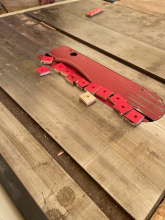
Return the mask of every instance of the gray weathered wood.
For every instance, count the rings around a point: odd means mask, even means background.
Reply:
[[[140,68],[146,71],[150,74],[165,80],[164,73],[165,65],[164,61],[165,57],[164,47],[165,33],[165,19],[156,18],[139,12],[136,12],[130,9],[122,8],[120,6],[109,4],[104,5],[101,0],[97,0],[91,4],[89,0],[85,0],[68,4],[62,6],[52,7],[46,9],[28,12],[28,14],[46,23],[79,39],[120,59],[132,65]],[[103,7],[105,11],[103,13],[91,18],[85,16],[85,13],[97,7]]]
[[[3,30],[0,43],[1,48],[0,55],[1,53],[0,66],[1,64],[0,86],[63,147],[93,178],[128,212],[137,220],[141,220],[148,219],[156,206],[164,194],[165,178],[165,162],[164,158],[165,152],[165,118],[153,123],[142,123],[139,127],[135,128],[130,125],[125,121],[114,111],[99,101],[90,107],[86,107],[78,98],[82,91],[66,82],[63,77],[56,73],[40,78],[34,69],[39,66],[39,62],[36,57],[36,53],[40,52],[44,52],[56,46],[61,45],[69,46],[134,81],[158,94],[165,101],[164,85],[125,66],[55,31],[23,15],[1,20],[0,26]]]
[[[39,206],[50,220],[59,218],[62,219],[76,219],[80,220],[93,219],[93,220],[98,219],[108,219],[94,203],[78,186],[69,176],[58,164],[46,151],[28,132],[0,102],[0,151],[15,173],[18,177]]]

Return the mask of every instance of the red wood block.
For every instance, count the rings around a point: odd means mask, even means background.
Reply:
[[[85,15],[90,17],[102,12],[103,12],[103,9],[102,8],[99,8],[95,9],[86,13],[87,14]]]
[[[88,85],[89,85],[89,82],[85,79],[83,77],[79,79],[76,83],[76,85],[80,87],[82,89]]]
[[[134,110],[132,110],[128,113],[125,115],[124,116],[127,121],[129,121],[129,123],[134,124],[132,125],[136,126],[142,122],[142,120],[146,117],[137,111],[133,109]]]
[[[123,115],[127,113],[133,109],[132,106],[131,106],[125,101],[121,101],[117,103],[114,107],[115,110],[119,112],[120,115]]]
[[[59,72],[67,68],[67,66],[66,65],[62,63],[59,63],[57,64],[53,66],[52,66],[55,70],[56,72],[61,73]]]
[[[73,68],[68,67],[68,68],[61,70],[60,72],[63,76],[67,76],[73,73],[75,73],[75,69]]]
[[[110,96],[110,95],[114,94],[112,93],[114,92],[104,87],[100,88],[96,93],[96,95],[105,100],[107,100]]]
[[[77,80],[81,78],[81,76],[75,73],[73,73],[65,77],[66,80],[72,84],[77,81]]]
[[[51,73],[51,71],[45,66],[41,66],[43,67],[36,68],[36,71],[40,74],[38,75],[43,76]]]
[[[53,57],[45,56],[43,56],[41,60],[41,63],[44,64],[51,64],[53,61]]]
[[[121,102],[125,102],[124,101],[126,102],[126,99],[119,94],[115,94],[115,95],[109,98],[109,101],[116,105],[117,104]]]
[[[95,83],[91,83],[87,86],[86,86],[84,90],[87,91],[88,91],[93,94],[94,94],[102,87]]]

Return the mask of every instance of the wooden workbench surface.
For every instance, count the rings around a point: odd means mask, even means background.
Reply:
[[[43,53],[54,47],[61,45],[69,46],[109,68],[152,91],[165,100],[164,84],[114,60],[50,28],[27,16],[22,14],[4,18],[0,20],[0,86],[48,133],[83,167],[85,171],[89,173],[128,213],[138,220],[149,219],[155,208],[164,196],[165,182],[165,162],[164,158],[165,152],[165,120],[163,116],[158,122],[148,123],[143,123],[137,128],[132,127],[110,108],[99,101],[94,105],[87,107],[78,100],[81,90],[65,82],[64,78],[52,71],[51,76],[39,77],[35,70],[40,65],[36,55],[38,53]],[[164,80],[161,70],[164,64],[164,53],[163,48],[158,48],[156,44],[152,45],[142,41],[133,39],[121,33],[102,27],[100,31],[93,36],[101,42],[96,46],[103,50],[102,45],[107,47],[110,45],[106,43],[104,38],[101,41],[99,33],[107,33],[107,37],[114,32],[116,37],[120,35],[120,42],[124,47],[119,46],[116,42],[112,45],[110,53],[116,56],[122,55],[121,59],[125,59],[122,53],[127,53],[128,62],[138,66],[143,69],[147,70],[147,66],[153,65],[153,59],[158,59],[154,62],[162,62],[162,66],[154,71],[150,71],[152,75],[158,76]],[[101,25],[88,21],[87,18],[81,18],[68,12],[60,11],[67,8],[58,9],[59,17],[54,18],[54,9],[35,12],[32,14],[45,21],[46,18],[45,13],[50,18],[48,23],[52,23],[52,17],[56,27],[67,28],[63,31],[70,32],[67,21],[72,22],[72,34],[77,37],[76,33],[77,25],[83,25],[83,33],[79,32],[83,41],[91,40],[89,36],[93,34],[85,33],[86,24],[92,28],[101,28]],[[133,60],[131,57],[135,51],[130,52],[131,44],[135,42],[138,47],[142,46],[143,52],[152,50],[152,53],[148,60],[144,57],[137,53]],[[78,22],[74,23],[74,16]],[[123,52],[126,47],[128,52]],[[114,37],[113,41],[119,38]],[[63,17],[63,21],[58,19]],[[138,63],[133,63],[134,59]],[[122,40],[125,40],[123,45]]]

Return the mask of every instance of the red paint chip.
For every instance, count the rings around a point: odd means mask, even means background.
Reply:
[[[96,95],[105,100],[107,100],[110,96],[110,95],[114,94],[112,93],[114,92],[104,87],[100,88],[96,93]]]
[[[72,68],[68,67],[68,68],[61,70],[60,72],[63,76],[67,76],[73,73],[75,73],[76,70]]]
[[[53,57],[45,56],[43,56],[41,60],[41,63],[44,64],[51,64],[53,61]]]
[[[61,73],[59,72],[67,68],[67,66],[66,65],[62,63],[59,63],[57,64],[53,66],[52,66],[56,72]]]
[[[136,126],[142,122],[142,120],[146,117],[137,111],[133,109],[134,110],[132,110],[128,113],[125,115],[124,114],[125,119],[131,123],[132,124]]]
[[[51,73],[51,71],[45,66],[41,66],[43,67],[36,68],[36,71],[40,74],[38,75],[43,76]]]
[[[76,83],[76,85],[80,87],[82,89],[88,85],[89,85],[89,82],[85,79],[83,77],[79,79]]]
[[[85,15],[90,17],[102,12],[103,12],[103,9],[101,8],[97,8],[93,10],[86,13],[87,14]]]
[[[73,73],[65,77],[66,80],[72,84],[77,81],[77,80],[81,78],[81,76],[77,75],[79,74]]]
[[[120,115],[123,115],[127,113],[133,109],[132,106],[131,106],[125,101],[120,101],[122,102],[118,102],[114,107],[114,109],[118,112],[119,112]]]
[[[109,101],[116,105],[117,104],[121,102],[123,102],[127,100],[119,94],[115,94],[115,95],[109,98]]]
[[[86,86],[84,90],[87,91],[88,91],[93,94],[94,94],[102,87],[100,86],[99,85],[94,83],[91,83],[87,86]]]

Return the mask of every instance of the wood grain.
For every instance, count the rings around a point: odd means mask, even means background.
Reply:
[[[152,0],[142,1],[144,0],[120,0],[119,2],[115,2],[115,4],[130,8],[136,10],[156,16],[160,17],[165,18],[165,1],[163,0],[156,1]]]
[[[11,18],[1,19],[0,23],[0,27],[3,31],[0,43],[1,49],[0,70],[0,86],[42,127],[111,195],[128,212],[137,220],[149,219],[155,208],[164,195],[165,177],[165,147],[165,118],[153,123],[142,123],[139,127],[134,128],[125,121],[114,111],[99,101],[92,106],[87,107],[77,99],[82,92],[78,87],[74,87],[70,84],[66,82],[62,76],[56,73],[40,78],[34,69],[39,66],[39,62],[36,57],[36,54],[45,52],[56,46],[63,45],[71,47],[83,54],[141,85],[151,90],[156,93],[165,101],[165,96],[164,91],[165,85],[155,80],[125,66],[88,47],[77,42],[23,15],[21,16],[14,16]]]
[[[35,139],[31,136],[28,132],[6,108],[0,103],[0,133],[1,137],[0,142],[0,151],[15,173],[22,182],[28,191],[33,197],[39,206],[44,212],[49,219],[65,218],[70,219],[94,219],[92,220],[99,219],[107,219],[107,218],[82,190],[78,186],[69,176]]]

